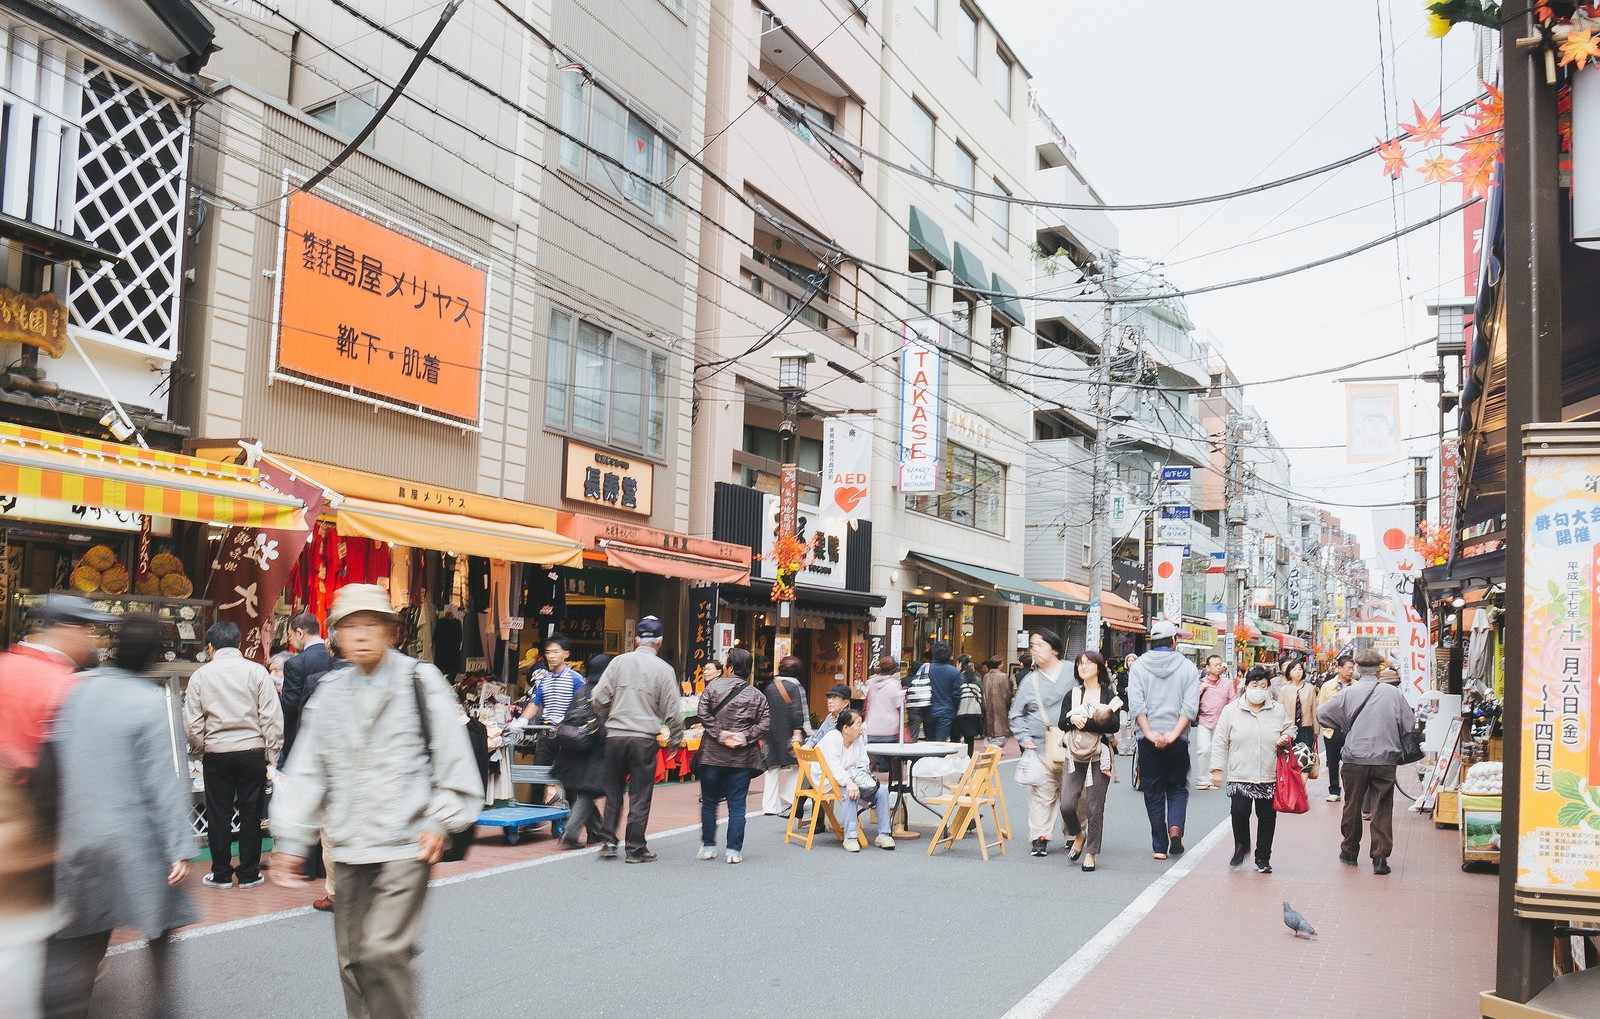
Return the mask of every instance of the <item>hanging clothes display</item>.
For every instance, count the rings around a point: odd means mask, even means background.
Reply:
[[[538,627],[541,637],[549,635],[552,625],[558,626],[567,619],[565,574],[562,567],[549,566],[545,567],[529,567],[524,570],[522,595],[523,607],[527,616],[538,620]]]
[[[432,644],[433,662],[440,671],[448,677],[464,671],[462,647],[463,629],[461,620],[457,617],[455,607],[451,606],[435,622],[432,633]]]

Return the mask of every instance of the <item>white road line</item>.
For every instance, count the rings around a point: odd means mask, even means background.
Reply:
[[[429,887],[442,887],[495,876],[557,862],[565,859],[597,855],[599,846],[583,850],[571,851],[430,880]],[[287,910],[229,921],[183,931],[173,937],[173,941],[185,941],[216,934],[226,933],[313,912],[312,907],[308,905]],[[666,838],[700,830],[699,822],[693,824],[648,834],[650,839]],[[115,956],[147,947],[148,942],[140,940],[121,944],[108,949],[107,956]],[[726,824],[726,817],[719,819],[719,825]]]
[[[1142,921],[1151,913],[1156,905],[1207,853],[1212,846],[1231,833],[1231,821],[1225,817],[1197,844],[1189,848],[1187,853],[1129,904],[1091,939],[1005,1014],[1001,1019],[1041,1019],[1063,999],[1072,988],[1084,978]]]

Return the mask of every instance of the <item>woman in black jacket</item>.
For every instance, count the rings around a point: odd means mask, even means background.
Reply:
[[[614,838],[605,832],[598,803],[604,796],[606,730],[590,703],[591,694],[613,656],[602,654],[590,658],[586,666],[585,685],[576,691],[556,735],[556,754],[551,766],[552,774],[562,785],[571,807],[571,812],[560,840],[562,847],[573,849],[580,848],[579,833],[587,829],[587,845],[615,842]],[[593,731],[580,746],[562,738],[563,729],[570,733],[593,726]]]
[[[1082,871],[1091,872],[1096,869],[1095,859],[1100,851],[1106,793],[1111,781],[1109,766],[1102,766],[1107,739],[1119,731],[1121,704],[1104,658],[1097,651],[1084,651],[1076,658],[1075,669],[1078,684],[1063,702],[1059,726],[1066,733],[1070,749],[1072,742],[1089,743],[1082,734],[1099,735],[1091,753],[1070,753],[1062,771],[1060,804],[1065,830],[1073,839],[1069,860],[1083,858]],[[1078,812],[1080,796],[1085,800],[1085,819],[1080,827]]]

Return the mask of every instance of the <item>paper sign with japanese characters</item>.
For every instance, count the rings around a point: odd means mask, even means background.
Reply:
[[[1521,739],[1518,886],[1529,889],[1600,892],[1600,791],[1592,785],[1600,780],[1600,750],[1593,732],[1596,667],[1594,636],[1600,576],[1600,456],[1530,455],[1526,461],[1526,518]]]
[[[794,525],[796,538],[809,546],[809,559],[796,578],[799,585],[844,589],[846,585],[848,530],[841,522],[822,521],[820,508],[816,506],[798,505]],[[757,576],[770,580],[776,578],[776,563],[773,553],[773,546],[780,527],[778,496],[766,495],[764,499],[764,518],[767,524],[763,532],[763,546]]]
[[[486,269],[422,241],[422,233],[389,228],[321,198],[295,191],[287,201],[278,337],[273,368],[274,375],[378,402],[425,417],[476,424],[479,419],[488,282]]]

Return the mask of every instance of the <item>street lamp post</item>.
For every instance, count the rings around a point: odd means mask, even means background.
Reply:
[[[778,602],[778,637],[774,647],[774,665],[792,652],[794,584],[801,565],[796,544],[798,489],[796,447],[798,409],[807,389],[807,367],[815,358],[811,351],[794,349],[775,352],[779,363],[778,392],[782,399],[782,421],[780,425],[781,459],[778,530],[775,546],[778,561],[774,597]]]

